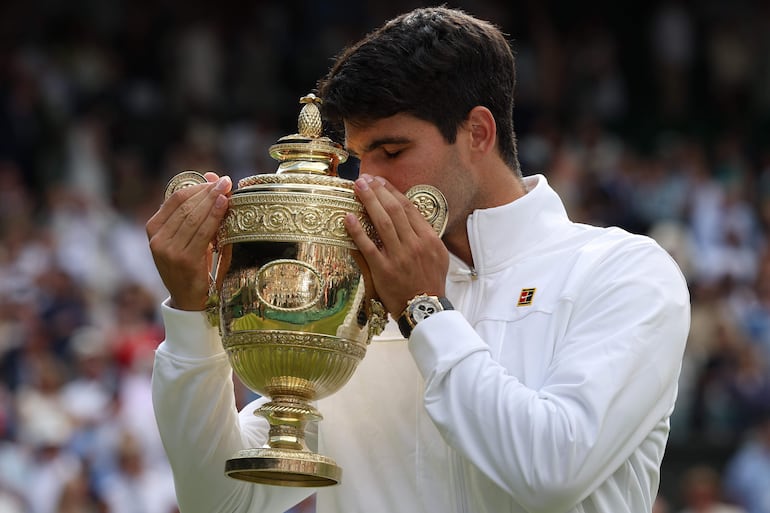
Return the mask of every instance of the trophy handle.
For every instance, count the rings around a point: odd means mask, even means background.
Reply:
[[[187,170],[178,174],[171,178],[166,187],[164,196],[164,200],[166,200],[177,191],[187,187],[199,184],[206,183],[207,181],[203,174],[196,171]]]
[[[429,185],[415,185],[404,194],[417,208],[422,215],[432,226],[438,235],[442,236],[446,227],[448,211],[448,204],[446,199],[442,192],[436,187]]]

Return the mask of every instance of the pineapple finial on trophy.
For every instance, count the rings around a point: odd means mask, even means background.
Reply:
[[[319,107],[323,100],[314,94],[310,93],[299,100],[303,105],[298,118],[298,133],[280,138],[276,144],[272,145],[269,149],[269,155],[280,162],[276,174],[289,173],[336,176],[338,164],[345,162],[348,158],[348,154],[341,145],[322,135],[323,131],[323,125]]]
[[[322,121],[319,106],[323,101],[312,93],[300,98],[300,103],[304,105],[300,112],[298,122],[298,131],[300,135],[311,138],[317,138],[322,136]]]

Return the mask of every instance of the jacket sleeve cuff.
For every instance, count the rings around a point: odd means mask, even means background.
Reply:
[[[161,306],[161,313],[165,328],[165,339],[159,349],[180,358],[203,359],[218,355],[224,352],[218,328],[211,326],[207,319],[205,312],[199,311],[186,311],[175,309],[169,306],[167,299]]]
[[[460,312],[456,311],[443,311],[426,319],[418,324],[413,331],[409,340],[409,348],[421,373],[426,380],[435,375],[445,373],[460,361],[476,351],[489,351],[487,344],[482,340]]]

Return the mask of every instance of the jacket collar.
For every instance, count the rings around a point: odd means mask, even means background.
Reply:
[[[449,278],[467,276],[472,272],[482,274],[496,271],[501,267],[523,258],[535,251],[538,245],[560,227],[570,222],[561,199],[549,185],[545,176],[539,174],[523,178],[527,192],[524,196],[508,204],[493,208],[476,210],[467,218],[467,228],[475,269],[469,270],[466,264],[454,255],[450,255]]]

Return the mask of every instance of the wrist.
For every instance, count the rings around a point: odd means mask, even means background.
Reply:
[[[184,300],[179,300],[170,295],[167,305],[171,308],[177,310],[193,312],[200,312],[206,310],[206,304],[204,300],[203,302]]]

